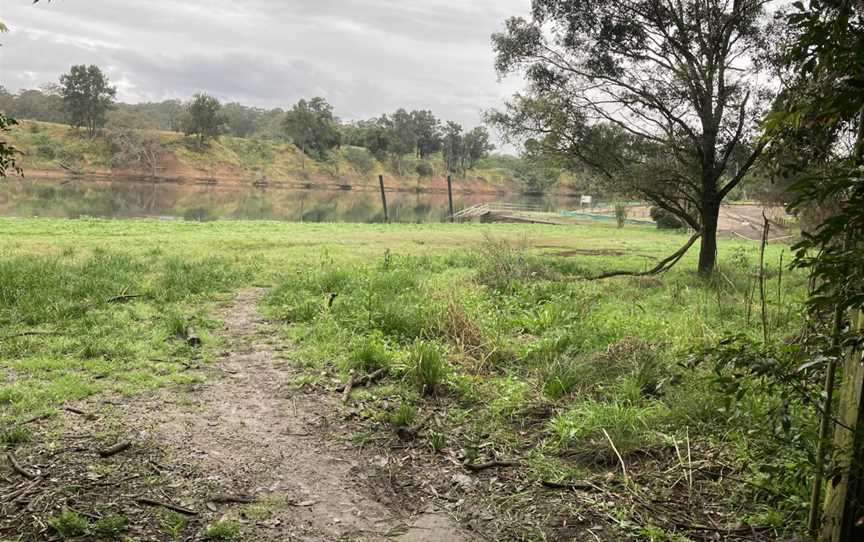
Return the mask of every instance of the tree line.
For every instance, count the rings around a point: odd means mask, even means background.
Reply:
[[[141,147],[142,136],[129,134],[128,130],[144,129],[183,132],[200,148],[206,146],[211,140],[225,134],[241,138],[256,137],[289,140],[307,156],[317,160],[326,160],[330,151],[344,145],[365,149],[379,161],[390,161],[398,173],[405,173],[405,156],[412,155],[424,160],[437,153],[441,153],[448,174],[464,174],[494,149],[487,128],[480,126],[466,131],[460,123],[443,121],[427,110],[408,111],[401,108],[392,113],[363,121],[343,122],[334,114],[332,106],[323,98],[302,99],[287,110],[251,107],[235,102],[224,104],[210,94],[198,93],[190,101],[168,100],[156,103],[126,104],[116,102],[116,89],[98,66],[76,65],[60,77],[59,84],[50,84],[13,94],[0,86],[0,110],[14,118],[69,124],[92,138],[108,127],[119,133],[120,146],[128,148]],[[422,177],[431,175],[431,167],[421,162],[415,172]]]

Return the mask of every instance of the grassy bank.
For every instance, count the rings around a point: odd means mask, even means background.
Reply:
[[[55,413],[65,403],[96,394],[134,394],[156,386],[187,386],[199,378],[188,366],[213,356],[218,344],[213,306],[239,289],[256,285],[273,286],[262,308],[300,348],[296,356],[309,370],[293,384],[330,390],[333,382],[373,373],[380,378],[374,386],[353,391],[349,403],[357,423],[353,441],[370,445],[388,438],[430,455],[478,465],[493,460],[518,461],[520,466],[488,499],[518,524],[530,525],[530,514],[544,514],[539,482],[565,485],[588,479],[637,496],[633,502],[596,495],[596,502],[569,498],[555,514],[602,513],[621,534],[649,540],[677,540],[668,518],[647,503],[666,498],[685,517],[703,517],[708,509],[724,524],[739,521],[783,531],[796,527],[805,489],[793,458],[806,451],[777,437],[772,419],[782,400],[766,393],[731,404],[708,349],[730,334],[756,343],[763,332],[759,304],[753,292],[758,246],[730,239],[720,245],[720,271],[710,283],[694,276],[695,251],[665,276],[588,281],[583,278],[609,269],[644,269],[682,244],[686,236],[649,229],[590,226],[289,224],[272,222],[211,222],[0,220],[0,352],[3,380],[0,386],[0,429],[5,446],[13,447],[28,438],[27,419]],[[778,273],[783,245],[771,245],[767,252],[766,315],[771,344],[779,344],[798,329],[805,277],[788,271]],[[810,430],[808,412],[794,404],[787,412],[797,425]],[[531,540],[554,534],[525,525],[521,535]],[[190,326],[204,339],[203,350],[187,344]]]

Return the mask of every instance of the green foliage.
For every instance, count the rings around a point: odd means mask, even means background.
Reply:
[[[21,173],[21,169],[16,164],[15,158],[18,151],[10,144],[4,140],[0,140],[0,179],[5,178],[9,170]],[[10,131],[10,129],[18,124],[16,120],[8,117],[0,113],[0,136]]]
[[[423,161],[417,163],[415,167],[415,171],[418,176],[422,178],[426,178],[434,176],[434,169],[430,163]]]
[[[195,136],[199,150],[212,139],[216,138],[224,132],[226,120],[221,113],[222,106],[216,98],[204,93],[200,93],[195,95],[188,107],[182,121],[183,131],[187,136]]]
[[[31,441],[31,434],[29,430],[22,426],[19,425],[7,428],[0,428],[0,446],[8,448],[14,448],[19,445]],[[10,401],[3,401],[0,395],[0,404],[12,402]]]
[[[230,542],[239,539],[241,528],[240,524],[235,521],[223,519],[209,526],[204,532],[202,536],[202,540],[214,542]]]
[[[406,373],[408,378],[419,392],[426,395],[434,395],[441,391],[450,373],[450,369],[444,352],[439,344],[431,341],[417,340],[409,351],[406,363],[407,369]]]
[[[347,162],[361,175],[367,176],[375,170],[376,164],[375,158],[367,149],[358,147],[348,146],[342,148],[342,153]]]
[[[338,120],[333,113],[332,107],[324,98],[316,97],[309,100],[301,100],[286,113],[283,122],[285,132],[291,140],[302,152],[319,159],[325,158],[330,150],[337,147],[341,144],[341,138],[338,128]]]
[[[614,458],[614,453],[605,435],[604,430],[622,455],[632,453],[654,442],[655,432],[660,427],[656,424],[666,412],[660,404],[652,404],[644,406],[615,401],[608,403],[592,401],[587,401],[550,420],[552,428],[564,446],[589,449],[607,458]]]
[[[351,351],[348,357],[348,361],[347,368],[366,373],[370,373],[390,366],[392,360],[392,356],[388,350],[387,346],[381,334],[375,334],[354,339]]]
[[[118,537],[122,532],[126,530],[128,524],[128,520],[124,516],[112,514],[110,514],[100,518],[92,525],[91,532],[98,536],[114,539]]]
[[[666,210],[659,207],[650,207],[650,217],[656,222],[658,229],[680,229],[684,227],[684,225],[680,218]]]
[[[64,509],[59,516],[57,516],[49,521],[49,525],[54,529],[61,538],[66,539],[70,539],[86,535],[89,530],[89,524],[88,520],[76,512],[72,511],[68,509]]]
[[[111,87],[108,79],[96,65],[74,65],[68,73],[60,77],[61,91],[70,123],[77,128],[85,127],[92,138],[98,131],[104,126],[107,113],[111,109],[116,93],[116,87]]]
[[[415,421],[417,417],[417,408],[412,404],[403,400],[399,405],[391,417],[391,423],[398,427],[410,427]]]

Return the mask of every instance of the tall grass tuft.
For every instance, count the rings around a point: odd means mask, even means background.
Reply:
[[[441,347],[436,342],[421,340],[417,340],[412,346],[408,353],[407,366],[407,377],[419,392],[425,395],[434,395],[442,389],[450,373],[450,368]]]

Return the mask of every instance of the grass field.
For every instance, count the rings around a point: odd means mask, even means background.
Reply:
[[[456,450],[467,463],[518,457],[527,468],[510,489],[491,499],[499,510],[517,511],[536,496],[523,488],[539,481],[563,484],[600,475],[618,479],[636,494],[665,495],[694,509],[717,508],[749,524],[793,531],[800,519],[805,486],[788,457],[800,451],[776,439],[771,415],[781,399],[756,394],[732,408],[704,351],[732,334],[758,341],[763,334],[760,303],[754,291],[758,245],[732,239],[721,242],[719,273],[709,282],[694,276],[695,250],[665,276],[589,281],[584,278],[611,269],[643,270],[684,243],[686,236],[639,227],[479,225],[352,225],[257,222],[190,222],[6,219],[0,223],[0,442],[11,450],[29,440],[26,420],[55,413],[64,403],[95,395],[135,395],[157,387],[189,385],[201,376],[184,370],[195,356],[213,357],[219,342],[214,307],[242,289],[257,285],[271,288],[260,309],[296,344],[307,372],[294,385],[325,388],[328,381],[377,372],[383,377],[376,387],[355,390],[352,399],[361,412],[355,442],[369,446],[380,434],[400,430],[419,434],[418,445],[433,454]],[[806,276],[780,268],[781,257],[789,261],[788,246],[769,245],[766,257],[766,319],[772,345],[793,334],[799,326]],[[645,510],[623,502],[602,504],[624,534],[647,540],[679,540]],[[693,464],[724,464],[734,476],[693,480]],[[200,351],[186,344],[191,327],[201,336],[205,347]],[[799,408],[790,414],[812,429],[808,412]]]

